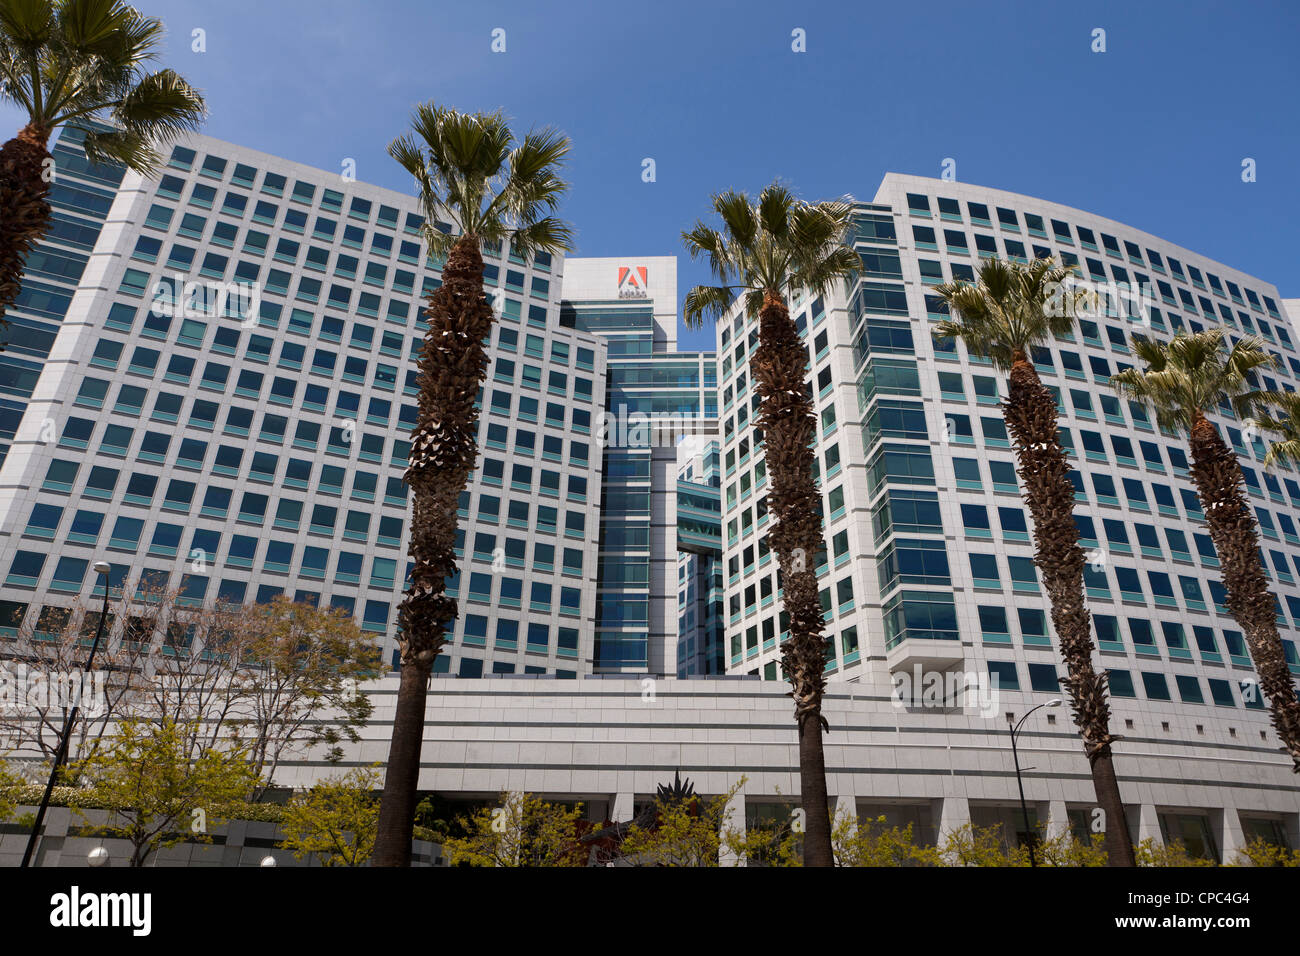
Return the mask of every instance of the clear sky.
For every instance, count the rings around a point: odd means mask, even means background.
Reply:
[[[142,11],[162,18],[169,31],[165,60],[207,93],[211,114],[207,134],[329,170],[355,159],[358,179],[402,190],[409,183],[384,150],[405,128],[412,105],[428,99],[470,110],[503,108],[519,126],[556,125],[575,141],[564,215],[576,225],[579,255],[681,255],[680,232],[706,211],[710,192],[731,187],[754,191],[779,176],[805,198],[872,197],[886,170],[938,177],[944,158],[955,158],[957,179],[1048,199],[1118,219],[1277,284],[1284,297],[1300,296],[1297,224],[1300,220],[1300,3],[1296,0],[1132,2],[776,2],[772,0],[623,2],[384,0],[138,0]],[[682,259],[678,293],[708,276]],[[685,347],[712,348],[712,331],[682,335]],[[0,135],[17,128],[17,113],[0,105]],[[1242,160],[1255,159],[1257,181],[1242,182]],[[806,31],[806,53],[791,50],[795,29]],[[192,51],[194,29],[205,30],[206,53]],[[1095,28],[1105,29],[1105,53],[1092,51]],[[654,159],[655,182],[641,178],[646,158]],[[504,30],[505,52],[491,50],[496,29]]]

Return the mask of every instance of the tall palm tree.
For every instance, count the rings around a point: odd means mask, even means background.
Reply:
[[[1187,431],[1192,455],[1191,472],[1221,566],[1221,577],[1228,609],[1245,634],[1264,695],[1270,703],[1273,726],[1293,760],[1294,770],[1300,773],[1300,706],[1276,625],[1276,602],[1260,559],[1256,518],[1244,489],[1244,478],[1238,459],[1205,414],[1224,398],[1242,420],[1255,416],[1260,427],[1283,432],[1284,440],[1274,446],[1268,457],[1271,462],[1292,457],[1295,450],[1295,424],[1275,420],[1264,413],[1269,403],[1278,403],[1294,413],[1296,397],[1257,389],[1252,372],[1277,365],[1255,336],[1242,338],[1227,349],[1223,329],[1214,328],[1193,334],[1181,333],[1164,343],[1134,335],[1132,351],[1146,363],[1146,370],[1128,369],[1112,377],[1111,384],[1122,395],[1153,407],[1162,428]]]
[[[477,462],[478,391],[487,374],[489,341],[495,316],[483,289],[483,244],[508,245],[525,258],[537,252],[561,253],[572,247],[571,227],[551,215],[569,186],[558,173],[572,146],[566,136],[552,129],[533,130],[517,141],[502,113],[466,113],[429,103],[416,107],[411,132],[390,144],[389,153],[415,178],[426,219],[425,233],[431,257],[445,258],[441,285],[430,297],[425,315],[428,324],[419,362],[418,420],[412,432],[412,450],[404,480],[412,488],[411,583],[399,607],[400,681],[373,863],[377,866],[409,866],[428,680],[446,633],[457,614],[457,602],[445,594],[446,579],[458,571],[454,554],[458,501]],[[438,228],[449,219],[451,229]]]
[[[182,133],[197,128],[205,113],[203,97],[172,69],[145,72],[157,57],[163,31],[160,20],[146,17],[118,0],[0,0],[0,100],[14,103],[28,121],[0,150],[0,323],[20,292],[22,270],[28,254],[45,233],[52,215],[48,197],[52,178],[57,175],[48,147],[52,134],[66,123],[83,124],[96,120],[114,127],[111,131],[87,131],[83,148],[92,162],[117,162],[144,174],[159,166],[157,147],[173,141]]]
[[[699,222],[682,237],[692,259],[706,258],[720,286],[696,286],[686,296],[683,316],[688,327],[699,328],[706,318],[719,320],[740,296],[747,315],[759,317],[759,343],[749,365],[761,403],[756,425],[761,429],[770,487],[767,504],[774,521],[767,540],[777,556],[791,635],[782,646],[782,666],[791,686],[799,737],[801,800],[805,816],[805,866],[833,866],[822,734],[828,726],[821,712],[826,658],[816,565],[823,543],[819,490],[813,475],[815,422],[808,378],[808,352],[789,313],[788,298],[797,289],[824,296],[836,280],[846,280],[861,268],[861,260],[846,242],[853,210],[850,201],[801,202],[780,184],[765,187],[755,204],[745,194],[729,191],[713,195],[712,206],[722,223],[722,232]]]
[[[1059,440],[1057,402],[1041,382],[1030,357],[1033,348],[1069,331],[1084,294],[1067,290],[1068,271],[1046,257],[1025,265],[993,259],[982,265],[975,285],[961,281],[938,286],[936,291],[949,304],[954,318],[939,324],[936,331],[941,337],[962,339],[971,354],[987,357],[1008,376],[1008,392],[1002,410],[1018,461],[1018,472],[1034,525],[1035,562],[1043,576],[1055,630],[1066,669],[1065,686],[1090,765],[1097,802],[1105,813],[1108,860],[1114,866],[1136,865],[1113,762],[1108,696],[1107,673],[1095,670],[1093,659],[1094,646],[1083,588],[1084,555],[1073,515],[1074,497],[1067,455]]]

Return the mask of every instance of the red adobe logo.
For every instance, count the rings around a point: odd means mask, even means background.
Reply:
[[[648,294],[647,268],[643,265],[634,268],[626,267],[619,267],[618,274],[618,298],[646,298]]]

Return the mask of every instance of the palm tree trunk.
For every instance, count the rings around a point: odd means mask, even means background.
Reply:
[[[1068,675],[1062,680],[1070,699],[1074,720],[1083,738],[1085,752],[1089,760],[1097,802],[1105,814],[1108,861],[1111,866],[1134,866],[1136,862],[1113,764],[1111,745],[1116,738],[1110,734],[1106,673],[1098,674],[1093,665],[1093,642],[1083,588],[1084,553],[1078,543],[1078,531],[1073,517],[1074,489],[1068,477],[1069,463],[1058,437],[1057,404],[1025,354],[1018,352],[1009,375],[1008,398],[1002,410],[1018,459],[1018,471],[1033,521],[1037,563],[1049,598],[1052,620]]]
[[[51,209],[48,201],[49,185],[45,176],[49,132],[29,124],[0,148],[0,280],[0,328],[7,324],[4,316],[21,291],[21,278],[27,255],[45,233],[51,217]]]
[[[372,865],[379,867],[409,866],[426,708],[428,671],[412,664],[401,669],[384,789],[382,795]]]
[[[1244,478],[1237,459],[1210,422],[1199,412],[1189,434],[1193,461],[1191,471],[1206,518],[1207,526],[1221,563],[1221,578],[1225,589],[1227,607],[1245,635],[1259,679],[1259,685],[1270,705],[1273,726],[1293,760],[1293,770],[1300,773],[1300,706],[1276,625],[1275,597],[1269,590],[1267,578],[1260,561],[1256,520],[1243,488]]]
[[[822,734],[829,729],[821,711],[825,680],[826,657],[816,568],[823,541],[819,491],[813,477],[814,414],[807,388],[808,354],[780,294],[768,290],[760,314],[760,340],[750,366],[761,403],[757,424],[762,430],[769,481],[768,510],[774,520],[767,539],[777,558],[791,635],[782,646],[782,663],[786,680],[791,684],[799,735],[801,802],[805,817],[804,866],[833,866],[833,860]]]
[[[488,360],[484,342],[490,334],[494,316],[483,295],[483,264],[477,236],[463,235],[452,248],[443,275],[443,284],[431,298],[426,314],[428,324],[419,364],[419,418],[412,434],[413,445],[405,480],[412,489],[411,584],[399,608],[399,647],[402,670],[373,860],[374,866],[409,866],[428,679],[448,629],[457,615],[457,602],[445,594],[446,578],[458,572],[454,553],[459,498],[477,461],[477,391],[486,377]]]

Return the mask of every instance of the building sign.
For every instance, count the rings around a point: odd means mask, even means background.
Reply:
[[[618,298],[623,299],[643,299],[648,297],[648,290],[647,267],[643,266],[636,267],[619,267],[618,274]]]

